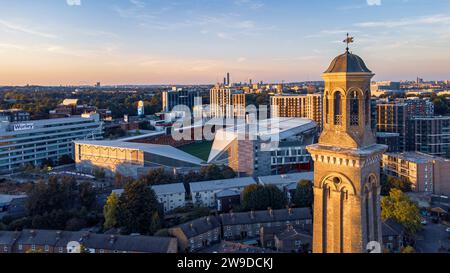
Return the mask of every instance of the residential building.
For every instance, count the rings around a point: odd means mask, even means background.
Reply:
[[[162,106],[163,112],[170,112],[177,106],[181,105],[186,106],[192,111],[194,107],[195,103],[195,98],[200,96],[199,90],[193,89],[185,89],[173,87],[171,91],[164,91],[162,94]]]
[[[450,140],[450,116],[434,116],[432,117],[413,117],[410,122],[411,132],[409,135],[412,139],[410,141],[411,145],[410,150],[429,154],[435,156],[449,156]]]
[[[217,85],[210,90],[210,116],[213,118],[245,118],[246,108],[246,102],[245,95],[243,91],[239,91],[228,86]]]
[[[220,212],[227,212],[231,211],[235,207],[240,205],[241,203],[241,191],[239,190],[227,189],[216,193],[217,206],[217,210]]]
[[[79,115],[90,113],[96,113],[100,115],[100,120],[112,120],[112,114],[111,110],[107,109],[97,109],[97,107],[93,106],[79,104],[79,99],[66,99],[54,109],[49,111],[50,118],[66,118]]]
[[[149,144],[120,141],[75,141],[75,161],[77,170],[84,173],[92,173],[97,169],[101,169],[105,170],[107,176],[112,177],[118,172],[126,176],[137,178],[148,173],[149,170],[157,168],[164,168],[171,171],[175,169],[180,172],[187,172],[191,170],[197,170],[201,167],[203,160],[168,145]]]
[[[56,162],[63,156],[73,156],[73,141],[87,139],[101,139],[103,136],[103,126],[98,114],[86,114],[76,117],[56,119],[38,120],[23,122],[0,122],[0,173],[11,173],[18,170],[23,166],[30,164],[36,166],[41,165],[44,161],[49,160]]]
[[[274,118],[282,117],[293,118],[307,118],[313,120],[318,124],[319,130],[321,130],[323,123],[323,117],[322,113],[323,107],[323,99],[321,94],[309,94],[305,95],[277,95],[271,97],[271,117]]]
[[[303,180],[310,181],[311,183],[314,179],[314,172],[300,172],[298,173],[291,173],[280,175],[266,176],[258,177],[258,183],[262,185],[271,185],[275,186],[285,193],[289,203],[290,203],[294,195],[297,188],[298,183]]]
[[[190,189],[193,201],[195,205],[200,206],[214,208],[218,208],[223,209],[222,204],[217,204],[217,195],[222,193],[226,190],[232,190],[236,191],[241,192],[249,185],[256,184],[255,180],[251,177],[244,177],[242,178],[237,178],[221,180],[217,180],[200,182],[190,183]]]
[[[198,251],[211,245],[220,242],[221,238],[221,227],[219,218],[212,216],[208,216],[191,221],[170,229],[169,230],[170,235],[177,238],[179,250],[181,253]]]
[[[398,133],[378,132],[376,134],[378,144],[383,144],[387,146],[388,146],[388,148],[387,152],[400,152],[400,134]]]
[[[47,230],[26,230],[16,232],[0,231],[0,253],[80,253],[80,247],[82,246],[91,253],[178,253],[177,241],[175,238],[142,236],[138,235],[134,236],[110,235],[104,234],[96,234],[88,232],[78,232]],[[78,249],[73,249],[72,246],[78,246]]]
[[[395,253],[399,253],[404,245],[405,241],[405,237],[406,232],[403,226],[391,219],[389,219],[382,222],[382,233],[383,247],[386,252]]]
[[[407,180],[410,182],[414,191],[441,195],[450,195],[450,180],[447,178],[450,177],[450,160],[422,153],[414,152],[406,152],[404,153],[385,153],[383,156],[382,165],[382,169],[385,174]]]
[[[186,191],[183,183],[176,183],[172,184],[156,185],[151,186],[157,197],[159,203],[163,205],[164,211],[166,214],[174,210],[174,209],[184,207],[186,204]],[[124,189],[118,189],[112,191],[120,196],[123,193]]]
[[[256,238],[260,236],[261,227],[274,227],[285,228],[289,225],[292,225],[305,227],[312,224],[312,219],[311,210],[308,208],[299,208],[293,209],[289,208],[289,209],[274,210],[270,209],[263,211],[254,211],[239,213],[232,212],[220,215],[223,228],[223,236],[224,240],[240,240],[248,238]]]
[[[288,225],[288,227],[282,232],[274,235],[274,241],[275,247],[278,251],[286,253],[307,252],[311,249],[312,243],[312,237],[310,234],[306,234],[298,230],[292,225]]]
[[[388,133],[394,133],[398,134],[398,145],[399,151],[406,151],[407,147],[408,121],[410,117],[408,110],[408,105],[405,103],[383,103],[381,104],[377,104],[377,132]]]
[[[216,133],[212,149],[209,156],[208,163],[213,164],[224,164],[230,166],[233,170],[241,175],[253,176],[254,177],[281,174],[293,171],[309,171],[312,167],[311,157],[307,151],[305,146],[315,143],[317,139],[317,124],[313,121],[308,119],[294,118],[274,118],[271,119],[259,121],[257,125],[245,124],[229,127],[225,129],[219,129]]]
[[[435,112],[435,109],[434,104],[431,100],[427,98],[410,97],[404,100],[403,100],[407,105],[408,116],[412,117],[415,116],[434,116]]]

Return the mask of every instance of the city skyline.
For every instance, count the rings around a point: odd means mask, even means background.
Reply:
[[[270,82],[319,80],[330,59],[346,49],[342,41],[348,31],[355,38],[355,42],[350,49],[365,59],[372,69],[377,72],[374,80],[412,80],[418,77],[433,80],[446,79],[450,73],[448,48],[450,44],[450,2],[444,1],[406,0],[379,0],[313,1],[216,0],[166,1],[123,0],[105,1],[80,0],[36,1],[22,0],[12,2],[0,0],[1,7],[0,32],[4,38],[0,44],[0,55],[3,64],[0,69],[0,85],[91,85],[98,81],[104,84],[207,84],[221,81],[228,70],[236,82],[249,80]]]

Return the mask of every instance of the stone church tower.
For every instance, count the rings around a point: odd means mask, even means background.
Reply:
[[[363,60],[358,56],[351,53],[347,49],[345,53],[335,58],[326,72],[322,76],[325,80],[324,103],[324,130],[319,139],[319,143],[308,147],[314,161],[314,208],[313,253],[365,253],[368,242],[375,241],[381,242],[380,191],[380,164],[381,156],[388,148],[384,145],[376,144],[376,139],[371,128],[371,104],[370,81],[374,75],[366,66]]]

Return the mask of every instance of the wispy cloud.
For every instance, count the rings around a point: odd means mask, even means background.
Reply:
[[[416,25],[420,25],[443,24],[450,24],[450,16],[446,15],[438,14],[439,15],[434,15],[412,18],[405,18],[397,20],[373,21],[358,23],[354,25],[358,27],[369,28],[379,28],[383,27],[388,28],[404,27]]]
[[[39,31],[28,27],[17,24],[3,20],[0,20],[0,27],[2,27],[8,30],[28,34],[45,38],[56,38],[57,36],[53,34]]]

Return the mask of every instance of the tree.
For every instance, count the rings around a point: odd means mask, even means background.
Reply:
[[[60,157],[58,161],[58,165],[64,165],[73,164],[74,162],[74,160],[68,155],[64,155]]]
[[[398,189],[393,189],[388,196],[382,198],[381,202],[382,212],[382,216],[383,220],[392,219],[396,221],[403,226],[409,233],[414,234],[421,229],[421,220],[420,211],[417,205],[404,193]]]
[[[309,207],[311,208],[313,204],[313,191],[312,182],[307,180],[301,180],[298,184],[294,195],[293,202],[296,206],[301,207]]]
[[[404,178],[399,178],[391,176],[383,175],[381,177],[381,195],[384,196],[390,195],[389,194],[392,189],[398,189],[404,192],[410,192],[412,189],[411,183],[406,179]]]
[[[91,183],[83,182],[85,183],[80,183],[78,187],[79,189],[79,193],[81,206],[82,206],[88,209],[92,209],[95,205],[96,201],[96,193]]]
[[[402,247],[401,252],[401,253],[405,254],[416,253],[416,250],[411,246],[405,246],[407,247]]]
[[[144,181],[130,182],[125,186],[124,191],[119,199],[118,222],[119,226],[124,228],[125,233],[130,233],[151,234],[152,218],[154,213],[158,212],[159,206],[156,195],[152,189]]]
[[[104,229],[107,230],[117,227],[118,221],[118,214],[119,198],[117,194],[113,192],[107,199],[106,203],[103,209],[104,219],[105,219],[104,224]]]
[[[97,180],[101,180],[105,179],[106,175],[105,170],[101,168],[96,168],[94,171],[94,175]]]
[[[146,184],[150,186],[155,185],[169,184],[175,182],[175,178],[173,174],[167,172],[162,168],[157,168],[159,169],[154,169],[149,171],[146,176],[145,175],[142,179]]]
[[[243,192],[243,200],[242,205],[245,210],[263,210],[269,208],[276,209],[280,209],[285,206],[287,201],[284,193],[276,187],[271,185],[265,186],[253,184],[245,188]]]

